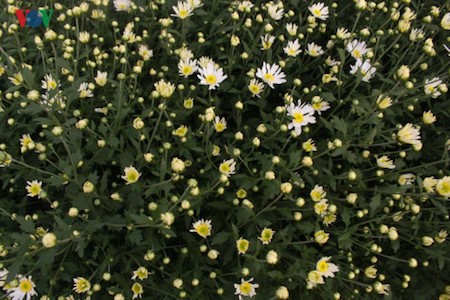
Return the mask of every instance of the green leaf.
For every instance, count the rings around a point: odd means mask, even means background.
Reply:
[[[371,210],[370,212],[371,216],[373,215],[380,205],[381,203],[381,195],[379,194],[375,194],[371,199],[369,206]]]

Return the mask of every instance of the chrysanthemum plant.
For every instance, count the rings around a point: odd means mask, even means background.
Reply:
[[[450,104],[448,100],[450,7],[445,1],[245,1],[159,0],[23,1],[7,0],[0,9],[0,299],[247,299],[251,299],[450,299],[449,196]],[[39,9],[49,12],[44,27]]]

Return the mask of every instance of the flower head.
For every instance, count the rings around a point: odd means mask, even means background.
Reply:
[[[424,91],[426,95],[431,95],[432,98],[436,98],[441,95],[441,93],[438,88],[439,85],[442,84],[442,80],[438,77],[434,77],[434,78],[430,80],[428,79],[425,80]]]
[[[240,239],[236,241],[236,247],[237,249],[239,254],[245,254],[249,247],[250,243],[248,240],[241,237]]]
[[[420,133],[419,129],[414,127],[412,123],[407,123],[403,128],[398,131],[397,136],[398,140],[402,143],[406,144],[417,145],[421,143],[420,138]]]
[[[308,124],[312,124],[316,122],[316,118],[314,116],[314,110],[310,104],[304,103],[302,104],[300,98],[297,105],[291,103],[287,108],[287,114],[292,118],[292,122],[288,126],[289,130],[290,129],[294,128],[295,132],[300,135],[302,131],[302,127]]]
[[[35,284],[32,280],[32,276],[27,276],[29,277],[20,277],[18,286],[11,288],[7,290],[7,295],[8,299],[15,300],[21,300],[25,298],[25,296],[27,300],[30,300],[32,296],[37,296],[37,293],[34,288],[35,288]]]
[[[117,11],[127,11],[129,10],[131,5],[131,1],[129,0],[114,0],[113,3],[116,10]]]
[[[105,86],[107,82],[107,78],[108,74],[105,70],[105,72],[102,72],[98,70],[97,72],[97,76],[94,79],[96,83],[100,86]]]
[[[307,49],[306,51],[308,54],[309,55],[313,57],[317,57],[323,54],[325,52],[322,50],[322,46],[316,44],[312,42],[307,45]]]
[[[272,239],[275,232],[270,228],[264,228],[261,232],[260,237],[257,238],[262,242],[262,244],[266,245],[270,243]]]
[[[132,299],[141,298],[142,298],[142,295],[144,292],[142,285],[139,283],[136,282],[132,285],[131,290],[133,292],[133,296]]]
[[[74,285],[73,290],[77,293],[83,293],[87,292],[91,289],[91,285],[90,282],[86,279],[82,277],[78,277],[73,279]]]
[[[377,164],[379,168],[395,169],[394,168],[396,167],[392,160],[388,158],[388,156],[384,155],[378,158],[377,159]]]
[[[169,82],[165,82],[165,81],[163,78],[156,83],[154,83],[155,90],[159,93],[160,96],[166,99],[170,98],[174,92],[175,90],[175,85]]]
[[[376,68],[372,66],[368,60],[363,61],[359,59],[358,58],[354,66],[352,64],[350,74],[356,74],[359,70],[362,75],[363,76],[361,80],[365,82],[369,82],[370,80],[374,75],[376,71]]]
[[[284,48],[283,49],[285,54],[289,55],[287,56],[295,57],[303,51],[301,50],[300,49],[300,45],[298,39],[293,40],[295,41],[289,41],[286,47]]]
[[[321,273],[319,271],[315,270],[311,271],[310,271],[307,276],[307,289],[311,289],[315,287],[319,284],[325,284],[324,280]]]
[[[435,188],[437,193],[442,196],[446,198],[449,198],[450,196],[450,176],[446,176],[438,180]]]
[[[322,20],[326,20],[329,16],[329,10],[327,6],[325,6],[323,2],[319,2],[319,3],[314,4],[308,8],[311,13],[314,17]]]
[[[172,10],[173,9],[175,13],[170,15],[177,17],[181,19],[185,19],[193,15],[193,9],[192,5],[188,2],[180,1],[178,1],[177,6],[172,6]]]
[[[351,55],[353,58],[358,59],[362,59],[362,57],[371,49],[367,48],[365,41],[359,41],[355,39],[347,44],[346,49]]]
[[[235,290],[236,288],[235,295],[238,295],[240,300],[244,299],[241,297],[244,296],[252,297],[256,295],[256,288],[260,287],[259,286],[258,284],[252,284],[253,278],[249,279],[251,280],[246,281],[243,279],[241,279],[241,283],[239,284],[234,284]]]
[[[202,67],[198,72],[199,72],[198,78],[200,79],[200,84],[203,85],[208,85],[210,90],[216,89],[220,84],[222,82],[227,78],[227,75],[224,75],[223,70],[222,68],[216,68],[215,64],[213,62],[209,62],[206,67]]]
[[[59,86],[59,82],[58,82],[53,78],[51,74],[48,74],[44,76],[44,80],[40,81],[42,82],[42,88],[48,90],[48,91],[53,89],[57,89]]]
[[[131,279],[134,280],[137,278],[139,278],[141,280],[147,279],[149,274],[148,269],[144,267],[139,267],[137,270],[133,271],[133,277],[132,275]]]
[[[262,68],[258,68],[257,71],[256,76],[262,80],[267,84],[273,89],[274,89],[274,84],[281,84],[286,82],[285,76],[286,77],[285,73],[282,72],[280,66],[276,64],[271,65],[265,62],[263,62],[263,64]]]
[[[216,116],[214,120],[214,127],[216,131],[217,132],[219,133],[224,131],[227,127],[227,123],[224,117],[220,118],[219,116]]]
[[[130,167],[125,167],[124,172],[126,174],[120,177],[125,180],[127,185],[130,184],[137,182],[139,178],[142,174],[138,172],[136,168],[132,166],[128,166]]]
[[[27,184],[26,189],[28,193],[27,196],[40,198],[40,194],[42,191],[42,182],[40,181],[34,180],[32,181],[27,181]]]
[[[194,73],[198,69],[197,62],[196,60],[192,60],[188,58],[189,59],[184,60],[180,60],[180,61],[178,64],[179,74],[185,78],[186,78]]]
[[[194,229],[190,229],[190,232],[194,232],[201,236],[201,237],[206,238],[206,237],[211,235],[212,226],[211,224],[211,220],[206,220],[206,221],[203,219],[197,221],[192,224],[193,228]]]
[[[256,97],[260,98],[260,93],[263,91],[264,87],[263,83],[262,83],[255,79],[251,79],[248,85],[248,88],[252,94],[252,98],[253,97],[257,96]]]
[[[230,175],[235,174],[235,171],[236,163],[234,159],[230,159],[228,160],[224,160],[219,166],[219,172],[229,177]]]
[[[339,268],[334,264],[330,262],[331,257],[322,257],[316,264],[316,270],[324,277],[334,277],[334,273],[338,272],[339,270]]]

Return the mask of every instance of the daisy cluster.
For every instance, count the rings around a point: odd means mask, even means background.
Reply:
[[[448,89],[450,70],[450,5],[444,1],[399,0],[395,1],[256,1],[148,0],[22,1],[6,0],[0,8],[0,233],[0,298],[18,300],[29,299],[240,299],[373,299],[388,296],[394,299],[450,299],[449,260],[450,137]],[[19,10],[54,10],[47,27],[20,26],[15,13]]]

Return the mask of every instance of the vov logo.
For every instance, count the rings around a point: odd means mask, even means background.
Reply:
[[[37,10],[28,10],[30,9],[24,10],[20,9],[15,11],[16,15],[17,18],[21,27],[23,27],[27,25],[33,28],[36,28],[42,25],[46,28],[48,28],[50,21],[51,18],[54,10],[53,9],[47,10],[43,9]]]

